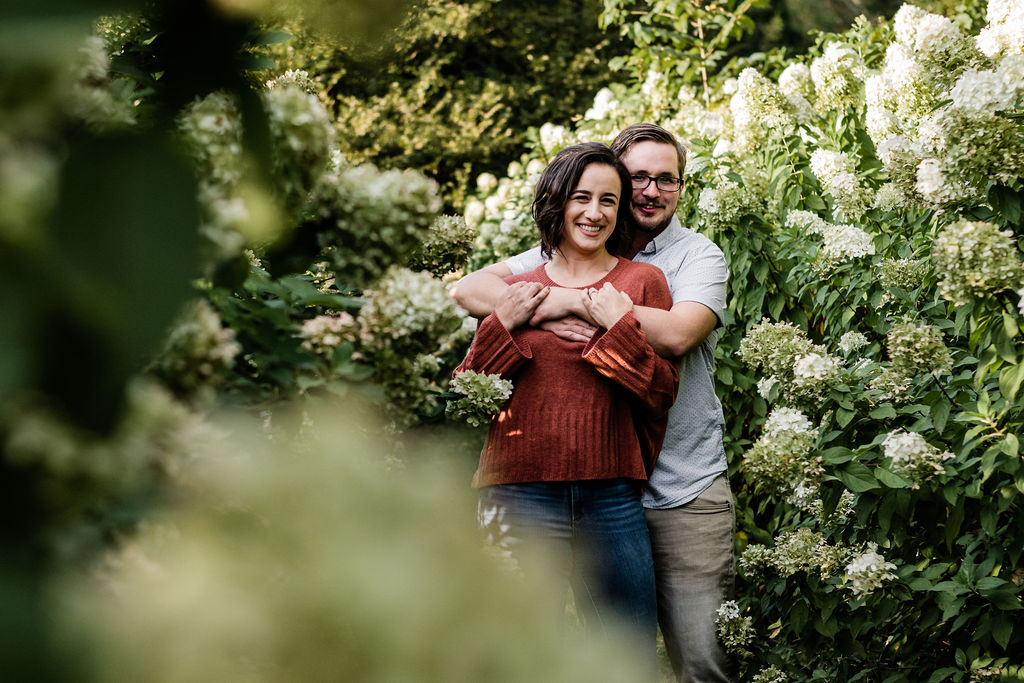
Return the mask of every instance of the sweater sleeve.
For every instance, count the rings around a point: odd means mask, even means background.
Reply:
[[[679,382],[678,369],[675,364],[654,352],[633,313],[628,312],[608,330],[598,330],[583,350],[583,358],[592,365],[599,373],[615,382],[629,394],[643,411],[655,417],[665,416],[674,402]]]
[[[533,357],[532,350],[526,341],[517,341],[498,319],[496,315],[492,313],[482,320],[479,325],[466,357],[454,371],[453,376],[469,370],[486,374],[499,374],[506,378]]]

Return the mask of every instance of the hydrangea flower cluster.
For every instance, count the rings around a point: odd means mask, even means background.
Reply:
[[[426,272],[416,272],[393,266],[374,287],[364,293],[366,302],[359,314],[359,349],[375,367],[374,380],[383,387],[388,401],[387,414],[399,428],[416,422],[417,415],[437,411],[444,371],[438,353],[443,353],[445,343],[460,330],[465,314],[448,295],[444,285]]]
[[[739,356],[749,366],[754,369],[762,368],[766,375],[775,378],[779,383],[780,400],[785,404],[807,407],[818,407],[830,388],[839,378],[840,362],[828,354],[824,346],[814,344],[792,323],[772,323],[766,318],[750,329],[740,344]]]
[[[446,416],[451,419],[462,419],[474,427],[488,424],[500,411],[504,404],[511,395],[513,388],[513,383],[496,374],[486,374],[473,371],[465,371],[454,376],[449,385],[450,392],[462,394],[463,398],[450,400],[446,407]]]
[[[272,87],[262,94],[268,116],[273,145],[275,168],[280,189],[288,206],[295,208],[301,205],[317,182],[331,168],[331,154],[336,145],[334,128],[327,110],[317,96],[307,91],[302,85],[300,76],[295,75],[293,79],[278,79]]]
[[[189,393],[201,390],[212,382],[220,372],[231,367],[243,349],[235,339],[235,331],[223,325],[220,315],[205,299],[198,299],[188,307],[171,330],[157,358],[150,367],[163,381],[173,388]]]
[[[918,260],[912,259],[907,259],[885,258],[878,265],[878,275],[880,283],[887,289],[898,288],[912,290],[921,285],[923,281],[924,276]]]
[[[1014,0],[990,0],[987,6],[986,17],[988,25],[982,29],[976,39],[977,48],[989,58],[995,58],[1001,55],[1017,55],[1024,54],[1024,7],[1021,3]]]
[[[352,315],[346,312],[335,315],[319,315],[303,322],[300,332],[302,339],[301,347],[318,355],[326,357],[331,357],[338,346],[344,341],[355,342],[358,336],[358,325]]]
[[[845,354],[849,354],[864,347],[869,343],[867,337],[862,333],[855,331],[851,331],[846,333],[840,338],[839,345],[840,350]]]
[[[898,10],[892,21],[896,40],[909,48],[932,70],[936,73],[946,72],[951,77],[958,75],[966,65],[977,59],[979,55],[973,41],[969,38],[947,17],[931,13],[907,3]]]
[[[788,97],[799,96],[809,101],[813,100],[815,96],[814,85],[809,67],[804,63],[795,62],[788,65],[780,74],[778,80],[779,90]]]
[[[766,421],[762,435],[744,455],[744,465],[751,477],[785,495],[793,493],[797,487],[807,480],[814,481],[820,478],[822,471],[820,462],[812,456],[818,431],[813,428],[809,419],[800,411],[785,407],[774,409]]]
[[[1020,175],[1024,166],[1024,137],[1016,124],[998,113],[1019,106],[1024,80],[1024,65],[1015,63],[1019,55],[1003,51],[1004,24],[999,22],[1014,11],[1004,4],[989,8],[990,24],[974,43],[950,20],[906,3],[893,18],[896,41],[889,46],[882,71],[867,79],[867,127],[893,182],[910,196],[916,194],[927,202],[939,206],[981,196],[989,179],[1005,182]],[[895,136],[905,140],[897,145],[898,154],[882,152]],[[997,62],[993,64],[978,51],[980,45]],[[1019,35],[1020,29],[1015,26],[1010,30]]]
[[[69,115],[99,129],[132,125],[136,120],[134,106],[129,98],[117,96],[111,86],[110,61],[106,43],[102,37],[94,35],[87,37],[77,51],[77,58],[68,73],[69,81],[62,90],[64,111]]]
[[[775,545],[770,548],[760,544],[749,544],[739,558],[739,567],[746,575],[753,576],[767,568],[773,568],[781,577],[788,577],[800,571],[817,571],[825,579],[840,570],[847,561],[849,550],[843,547],[829,544],[821,534],[808,528],[783,531],[776,539]]]
[[[1022,284],[1022,264],[1011,231],[1000,231],[997,225],[985,222],[962,220],[945,227],[938,235],[932,248],[932,258],[937,272],[943,274],[939,285],[941,294],[946,299],[960,305],[966,304],[975,299],[1007,289],[1015,289]]]
[[[723,180],[714,187],[706,187],[702,189],[698,201],[698,213],[701,224],[711,230],[728,229],[735,227],[740,216],[744,213],[754,208],[755,202],[754,196],[743,186],[731,180]]]
[[[752,617],[748,616],[741,616],[738,604],[733,599],[722,603],[715,613],[715,622],[718,638],[726,651],[735,655],[742,655],[748,652],[747,646],[755,636]]]
[[[905,189],[900,184],[893,182],[886,182],[878,188],[875,194],[875,198],[872,207],[883,211],[893,212],[901,209],[910,208],[913,204],[913,198],[907,196]]]
[[[893,370],[909,378],[919,374],[931,373],[936,374],[950,369],[952,362],[951,356],[943,341],[941,331],[933,326],[906,321],[893,324],[887,336],[887,348]]]
[[[751,683],[787,683],[789,677],[780,669],[774,665],[770,665],[759,670],[751,679]]]
[[[468,225],[462,216],[442,215],[435,220],[420,246],[409,258],[408,267],[412,270],[421,270],[428,271],[437,278],[441,278],[463,266],[469,257],[476,234],[475,230]]]
[[[812,171],[818,179],[825,191],[834,198],[836,213],[850,220],[858,220],[868,208],[869,194],[866,188],[862,187],[856,173],[856,166],[852,159],[844,153],[817,148],[811,155],[810,162]]]
[[[373,358],[393,355],[411,357],[420,353],[433,352],[438,346],[439,340],[459,327],[465,314],[454,302],[441,282],[425,272],[414,272],[404,268],[392,267],[373,288],[365,292],[366,303],[359,314],[361,349]]]
[[[337,174],[326,174],[313,195],[314,215],[309,220],[328,228],[318,233],[320,243],[336,274],[340,288],[364,286],[380,278],[391,264],[404,262],[420,244],[442,206],[437,183],[418,172],[410,170],[395,170],[379,171],[372,165],[367,164],[345,169]]]
[[[557,152],[566,147],[578,142],[574,133],[566,127],[549,123],[545,123],[540,127],[539,136],[542,151],[550,158],[555,156]]]
[[[736,124],[742,128],[752,122],[757,122],[769,130],[784,134],[791,134],[794,128],[794,121],[786,98],[778,86],[749,66],[739,74],[737,91],[730,100],[730,107]]]
[[[901,403],[909,399],[909,389],[913,378],[889,368],[883,368],[879,374],[868,383],[868,387],[873,390],[879,392],[879,400],[884,401],[889,401]]]
[[[812,62],[810,71],[816,94],[816,108],[823,113],[852,106],[856,104],[861,96],[866,70],[856,51],[847,45],[837,42],[831,42],[826,47],[823,55]]]
[[[921,482],[945,471],[943,462],[954,457],[949,451],[942,452],[929,444],[919,433],[896,430],[889,433],[883,442],[884,455],[890,462],[891,469],[896,473],[907,476],[912,482],[912,488],[919,488]]]
[[[234,257],[242,252],[248,241],[246,237],[260,222],[254,220],[249,206],[244,192],[247,162],[243,147],[243,129],[240,111],[234,98],[223,92],[215,92],[192,103],[178,117],[178,127],[198,168],[199,182],[198,197],[202,212],[202,223],[199,230],[205,241],[207,259],[213,262]]]
[[[872,543],[867,547],[865,551],[855,556],[845,567],[848,580],[848,586],[857,598],[866,598],[886,583],[898,577],[891,571],[896,569],[896,565],[886,561],[884,557],[877,552],[877,545]]]
[[[536,183],[544,169],[544,163],[534,158],[525,166],[517,162],[510,163],[507,176],[498,181],[490,174],[482,174],[478,179],[478,188],[485,197],[483,201],[475,199],[468,202],[465,213],[467,224],[478,229],[477,251],[493,254],[495,258],[507,258],[539,243],[537,228],[532,216],[532,205]]]
[[[862,257],[875,253],[871,235],[856,226],[845,224],[829,225],[822,235],[822,245],[820,254],[824,264],[829,265]]]

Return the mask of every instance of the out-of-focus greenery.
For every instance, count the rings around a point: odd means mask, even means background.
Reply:
[[[341,152],[354,163],[369,161],[386,168],[418,168],[439,182],[448,207],[461,205],[469,180],[484,171],[500,172],[523,150],[527,128],[549,121],[564,124],[590,104],[597,89],[618,77],[607,68],[610,58],[623,54],[629,45],[602,32],[597,25],[598,2],[489,0],[421,0],[389,39],[373,48],[340,44],[290,26],[293,37],[269,50],[279,69],[303,69],[318,83],[336,121]]]

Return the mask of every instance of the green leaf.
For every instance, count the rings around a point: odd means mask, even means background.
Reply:
[[[877,467],[874,472],[875,478],[880,482],[887,487],[896,489],[901,488],[909,488],[912,484],[898,475],[885,468]]]
[[[940,683],[959,671],[959,669],[952,667],[944,667],[933,672],[927,683]]]
[[[835,474],[843,483],[848,488],[852,491],[858,493],[869,491],[879,488],[877,479],[873,475],[870,469],[858,462],[851,462],[846,464],[843,468],[836,470]]]
[[[933,425],[940,434],[944,431],[950,414],[951,405],[944,400],[938,400],[931,405],[930,414]]]
[[[870,411],[869,416],[878,420],[896,417],[896,411],[891,404],[883,404]]]
[[[995,641],[1005,650],[1009,644],[1013,629],[1013,623],[1009,616],[1004,614],[997,614],[992,619],[992,634]]]
[[[1017,363],[1017,364],[1006,367],[999,373],[999,384],[1000,392],[1007,400],[1012,402],[1016,400],[1017,395],[1024,380],[1024,363]]]

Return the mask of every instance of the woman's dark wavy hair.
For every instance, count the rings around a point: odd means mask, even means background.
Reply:
[[[572,193],[576,188],[585,168],[592,164],[601,164],[614,168],[620,179],[620,192],[615,229],[606,243],[607,250],[614,255],[621,255],[632,243],[631,184],[628,171],[608,146],[602,143],[588,142],[568,147],[560,151],[545,169],[536,187],[532,213],[540,233],[542,253],[549,259],[563,238],[564,224],[564,209]]]

